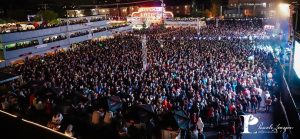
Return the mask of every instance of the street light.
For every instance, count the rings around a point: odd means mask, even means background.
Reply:
[[[143,69],[145,72],[147,69],[147,38],[145,33],[142,37],[142,55]]]

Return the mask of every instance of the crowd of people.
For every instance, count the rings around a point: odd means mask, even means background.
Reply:
[[[89,34],[89,31],[84,31],[80,32],[76,32],[71,34],[70,37],[71,38],[82,36]]]
[[[96,33],[101,32],[106,30],[106,28],[104,27],[100,28],[96,28],[92,29],[92,33]]]
[[[53,42],[67,39],[67,36],[63,34],[60,35],[52,36],[51,36],[43,39],[43,44],[49,43]]]
[[[108,19],[105,17],[95,17],[97,18],[92,18],[91,17],[90,22],[94,22],[106,20]]]
[[[66,20],[59,21],[55,23],[50,23],[45,21],[35,22],[29,22],[20,24],[18,23],[14,23],[0,24],[0,34],[10,33],[17,32],[29,31],[34,30],[51,28],[56,27],[62,26],[66,26],[67,24],[71,25],[87,23],[88,21],[88,19],[84,18],[82,19],[77,20],[73,20],[65,21]],[[90,19],[90,22],[95,22],[100,21],[107,20],[110,18],[108,17],[94,17]]]
[[[129,25],[127,24],[117,24],[119,25],[115,25],[107,27],[108,31],[110,29],[114,29],[122,27],[125,27]]]
[[[177,131],[177,127],[167,123],[164,116],[179,110],[184,111],[190,119],[191,126],[186,129],[180,129],[177,138],[190,138],[194,139],[205,138],[204,125],[214,126],[220,133],[220,138],[232,135],[241,136],[242,128],[242,120],[238,115],[245,113],[253,113],[265,111],[269,111],[274,98],[273,94],[275,83],[273,77],[275,72],[273,68],[275,62],[270,51],[265,51],[269,42],[261,37],[266,35],[263,30],[261,20],[249,22],[235,21],[223,21],[217,27],[212,23],[207,23],[207,27],[200,29],[200,35],[195,28],[171,28],[167,29],[155,28],[131,32],[114,36],[114,38],[100,41],[88,41],[72,45],[69,50],[52,55],[25,61],[24,65],[13,65],[13,72],[22,75],[22,79],[3,85],[9,90],[1,95],[2,109],[17,111],[23,115],[46,117],[48,126],[54,129],[76,137],[84,137],[83,128],[77,123],[87,123],[92,124],[92,128],[104,127],[109,126],[114,132],[109,137],[132,138],[140,138],[142,134],[149,138],[160,138],[160,130],[165,129]],[[131,107],[140,104],[147,104],[153,107],[154,112],[151,118],[143,122],[147,130],[139,130],[134,126],[139,120],[127,118],[128,111]],[[99,104],[101,99],[110,96],[118,96],[123,104],[121,108],[113,112]],[[143,68],[142,47],[141,38],[145,33],[147,37],[147,62],[146,69]],[[221,38],[216,40],[210,39],[198,39],[210,36],[220,36]],[[240,39],[246,36],[256,35],[260,37],[251,39]],[[229,122],[227,127],[221,126],[220,122]],[[80,120],[72,121],[71,117]],[[62,127],[63,123],[68,126]]]
[[[65,22],[61,22],[56,24],[52,24],[45,22],[40,23],[36,22],[34,23],[26,23],[22,24],[12,23],[4,24],[0,25],[0,34],[10,33],[17,32],[29,31],[34,30],[50,28],[55,27],[66,25],[66,23]]]
[[[38,40],[31,40],[33,41],[28,41],[15,43],[15,45],[11,47],[6,47],[6,51],[9,51],[18,49],[30,47],[35,46],[39,44]]]
[[[84,18],[82,19],[75,20],[71,20],[67,21],[69,22],[69,25],[79,24],[83,24],[88,22],[88,20]]]

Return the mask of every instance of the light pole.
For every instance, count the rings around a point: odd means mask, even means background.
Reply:
[[[161,0],[161,8],[162,8],[161,12],[162,16],[161,14],[162,20],[162,25],[164,25],[164,15],[165,5],[163,0]]]
[[[147,39],[145,33],[142,37],[142,55],[143,69],[145,72],[147,69]]]
[[[118,20],[120,20],[120,16],[119,13],[120,14],[118,5],[120,1],[121,0],[116,0],[117,4],[117,11],[118,13],[117,12],[118,16]]]
[[[241,4],[239,2],[238,7],[238,16],[239,18],[241,13],[240,12],[240,8]]]

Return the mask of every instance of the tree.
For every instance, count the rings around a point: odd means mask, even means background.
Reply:
[[[2,24],[6,23],[6,20],[0,18],[0,24]]]
[[[218,15],[220,4],[216,2],[213,2],[210,9],[211,16],[214,17],[218,16],[219,14]]]
[[[206,11],[208,17],[215,17],[219,15],[220,5],[221,5],[219,0],[211,0],[211,6],[209,10],[210,11]]]
[[[34,22],[35,20],[37,22],[42,20],[42,17],[40,15],[36,15],[34,18]]]
[[[60,20],[58,19],[53,19],[55,20],[51,20],[50,23],[51,24],[59,24],[60,22]]]
[[[43,11],[40,11],[38,12],[36,18],[35,16],[35,21],[40,21],[42,20],[47,22],[51,22],[52,20],[56,20],[58,18],[58,14],[55,12],[51,10],[47,10]]]

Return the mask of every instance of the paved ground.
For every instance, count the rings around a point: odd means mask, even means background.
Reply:
[[[282,119],[284,119],[279,103],[274,103],[272,107],[271,113],[270,111],[269,113],[263,112],[261,111],[252,115],[258,119],[258,123],[255,125],[249,126],[249,132],[251,132],[252,133],[242,135],[242,139],[281,139],[282,137],[282,130],[275,130],[278,125],[281,126],[285,126],[285,121]],[[205,133],[207,139],[217,139],[217,135],[218,133],[212,129],[208,129],[206,130],[211,130]],[[236,137],[234,136],[233,138],[235,139]],[[269,127],[273,127],[272,129]]]

